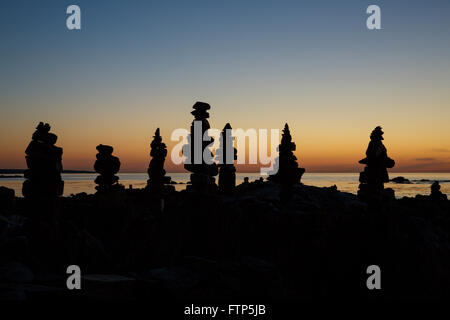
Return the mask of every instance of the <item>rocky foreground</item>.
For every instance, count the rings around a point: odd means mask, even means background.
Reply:
[[[425,298],[450,297],[450,201],[428,197],[404,198],[372,206],[359,201],[355,195],[339,192],[335,187],[325,188],[297,185],[291,197],[280,201],[278,184],[258,181],[238,186],[233,196],[205,195],[193,192],[167,192],[162,201],[147,190],[120,190],[106,194],[90,195],[82,194],[58,199],[53,215],[44,213],[6,188],[0,189],[0,298],[14,300],[69,299],[142,299],[225,300],[240,298],[281,299],[338,298],[386,299],[395,298]],[[68,265],[79,265],[82,276],[81,290],[67,290]],[[366,268],[377,264],[381,269],[381,290],[368,290]]]

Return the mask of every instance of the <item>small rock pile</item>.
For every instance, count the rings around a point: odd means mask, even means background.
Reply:
[[[291,186],[300,183],[302,175],[304,174],[305,170],[304,168],[299,168],[298,166],[297,159],[293,152],[296,150],[296,146],[292,139],[289,128],[288,124],[286,123],[284,128],[280,145],[278,146],[279,156],[276,160],[275,164],[275,168],[278,168],[278,171],[274,174],[269,176],[268,179],[270,181],[274,181],[286,186]]]
[[[164,168],[164,164],[167,153],[167,149],[165,143],[162,142],[162,138],[160,134],[160,130],[158,127],[157,129],[153,138],[154,138],[150,145],[151,148],[150,155],[152,158],[149,165],[148,171],[149,178],[147,182],[147,187],[150,191],[157,192],[161,192],[165,184],[171,183],[171,179],[169,176],[165,176],[166,172]]]
[[[25,198],[55,198],[63,194],[64,183],[61,178],[62,168],[62,148],[55,146],[57,139],[56,135],[49,132],[51,127],[48,123],[40,122],[32,136],[32,140],[29,144],[25,151],[26,155],[27,170],[25,170],[24,175],[25,180],[23,184],[22,191]]]
[[[389,178],[387,168],[391,168],[395,166],[395,161],[387,156],[387,150],[382,142],[384,133],[381,127],[377,126],[372,132],[370,136],[370,140],[366,153],[366,157],[358,162],[366,165],[363,172],[361,172],[359,180],[360,182],[358,193],[358,197],[363,201],[369,202],[382,200],[385,197],[392,199],[394,198],[394,191],[390,188],[384,190],[384,183],[389,182]]]
[[[113,147],[111,146],[99,144],[96,148],[98,150],[98,154],[96,156],[97,159],[94,165],[95,171],[100,174],[95,180],[95,183],[99,185],[95,187],[98,192],[105,192],[122,188],[122,186],[118,184],[119,177],[115,175],[119,172],[120,168],[120,162],[118,157],[112,155],[113,151]]]
[[[432,200],[439,201],[447,200],[447,195],[442,193],[441,190],[440,192],[441,187],[438,181],[435,181],[431,186],[431,192],[430,197]]]

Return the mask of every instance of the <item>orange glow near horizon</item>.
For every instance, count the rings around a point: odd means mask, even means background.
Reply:
[[[149,145],[157,127],[161,128],[161,134],[169,152],[166,167],[166,172],[184,172],[182,165],[174,166],[170,160],[170,151],[177,141],[170,141],[173,130],[180,128],[188,129],[193,118],[190,113],[196,100],[211,103],[210,120],[211,127],[221,130],[228,121],[234,129],[269,129],[277,128],[281,131],[285,123],[289,123],[292,137],[297,147],[296,154],[300,166],[306,168],[308,172],[357,172],[361,170],[358,160],[364,158],[371,130],[379,124],[385,129],[384,142],[390,156],[397,162],[392,172],[450,172],[450,107],[450,92],[444,79],[432,87],[413,82],[407,89],[402,84],[393,91],[394,81],[370,82],[364,85],[354,83],[354,89],[334,79],[314,83],[314,79],[309,79],[311,83],[295,85],[291,83],[282,88],[270,82],[255,89],[250,87],[246,93],[230,84],[229,91],[223,94],[213,93],[201,97],[202,88],[192,88],[193,95],[181,90],[177,96],[164,95],[155,97],[143,92],[134,96],[122,94],[120,88],[103,96],[82,96],[75,100],[64,100],[59,98],[26,96],[6,99],[0,109],[0,168],[25,168],[24,151],[38,122],[43,121],[50,123],[53,132],[58,135],[57,145],[64,148],[63,163],[65,169],[92,170],[98,143],[114,146],[114,154],[121,159],[121,172],[146,172],[149,161]],[[253,166],[238,166],[239,171],[259,171]],[[376,84],[383,94],[373,96],[372,86]],[[21,106],[27,106],[27,111],[20,110]],[[349,77],[348,81],[353,82],[357,81]]]
[[[366,8],[356,1],[344,5],[336,0],[328,3],[289,1],[282,5],[275,1],[252,3],[242,1],[184,5],[138,1],[133,5],[102,5],[97,1],[84,1],[83,8],[90,16],[81,32],[66,30],[60,5],[38,5],[36,1],[28,1],[27,10],[21,5],[9,4],[5,10],[2,44],[5,49],[0,51],[2,66],[0,74],[0,168],[25,168],[24,151],[38,122],[48,122],[58,137],[57,145],[64,149],[63,164],[65,169],[92,170],[98,144],[112,145],[122,164],[121,172],[146,172],[150,160],[149,145],[156,128],[160,128],[169,153],[166,163],[166,172],[183,171],[183,165],[175,166],[170,160],[170,153],[176,142],[170,141],[171,132],[178,128],[188,129],[193,118],[190,113],[196,100],[211,104],[209,123],[220,131],[227,122],[235,129],[283,129],[285,122],[289,124],[300,166],[311,172],[359,172],[363,168],[357,162],[364,157],[371,131],[377,126],[382,126],[389,156],[397,162],[391,172],[450,172],[450,55],[448,3],[432,6],[425,1],[405,4],[386,0],[383,30],[368,30],[364,22]],[[239,171],[259,171],[258,166],[237,166]],[[417,24],[412,33],[411,20]]]
[[[120,172],[146,172],[150,159],[149,153],[150,149],[149,145],[156,127],[132,126],[111,131],[107,130],[95,133],[83,127],[83,135],[72,127],[67,130],[57,127],[52,129],[59,137],[57,145],[63,147],[63,164],[65,169],[72,170],[93,170],[96,152],[95,146],[100,143],[114,146],[114,154],[120,158],[122,164]],[[317,134],[301,135],[305,129],[299,130],[291,124],[291,133],[297,146],[296,155],[300,166],[306,168],[308,172],[360,172],[362,167],[357,161],[364,158],[370,132],[374,128],[368,128],[364,131],[360,128],[334,134],[325,134],[320,127]],[[385,127],[385,144],[388,150],[388,154],[396,161],[396,165],[390,172],[450,172],[450,164],[449,160],[450,150],[446,149],[443,143],[430,144],[429,140],[434,138],[434,134],[421,133],[421,139],[414,138],[415,145],[408,142],[412,138]],[[30,140],[35,124],[29,127],[26,134],[19,134],[13,131],[9,132],[9,139],[2,140],[1,144],[2,154],[0,161],[0,168],[7,169],[24,169],[25,165],[24,151]],[[183,165],[174,165],[170,159],[171,150],[179,141],[170,141],[171,130],[161,128],[161,133],[164,141],[168,147],[168,155],[165,166],[167,172],[185,172]],[[239,172],[259,172],[259,165],[241,164],[236,166]],[[7,131],[2,133],[3,136],[8,135]]]

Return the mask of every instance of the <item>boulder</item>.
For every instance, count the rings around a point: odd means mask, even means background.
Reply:
[[[396,177],[390,180],[392,182],[399,184],[411,184],[411,181],[408,179],[403,177],[403,176],[400,176]]]
[[[19,262],[11,261],[12,262],[7,262],[0,264],[0,282],[13,283],[27,283],[33,281],[34,277],[33,272],[25,265]]]
[[[93,299],[98,299],[102,300],[107,299],[114,299],[127,300],[135,298],[136,280],[133,278],[115,274],[88,274],[83,276],[82,275],[81,287],[87,297]]]
[[[5,212],[8,210],[12,210],[14,208],[15,202],[15,191],[12,189],[7,188],[2,186],[0,186],[0,213]]]

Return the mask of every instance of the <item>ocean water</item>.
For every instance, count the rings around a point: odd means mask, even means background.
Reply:
[[[450,173],[391,173],[390,177],[402,176],[410,180],[412,184],[402,184],[388,183],[384,186],[394,188],[397,199],[406,196],[412,197],[418,194],[428,195],[430,192],[430,186],[433,181],[439,181],[441,185],[441,191],[450,197]],[[335,185],[341,191],[357,194],[359,182],[358,183],[359,173],[305,173],[302,179],[303,184],[321,187],[327,187]],[[91,193],[96,192],[94,180],[97,174],[63,174],[62,177],[65,182],[64,191],[65,196],[82,192]],[[148,177],[146,173],[124,173],[119,175],[121,184],[128,188],[131,184],[133,188],[141,188],[145,187]],[[0,186],[4,186],[15,190],[17,196],[22,196],[21,190],[24,179],[21,177],[8,177],[4,178],[0,178]],[[186,184],[189,180],[189,173],[167,173],[179,184],[174,185],[177,190],[182,190],[186,188]],[[249,177],[250,182],[262,177],[257,173],[237,173],[237,184],[243,183],[245,177]]]

